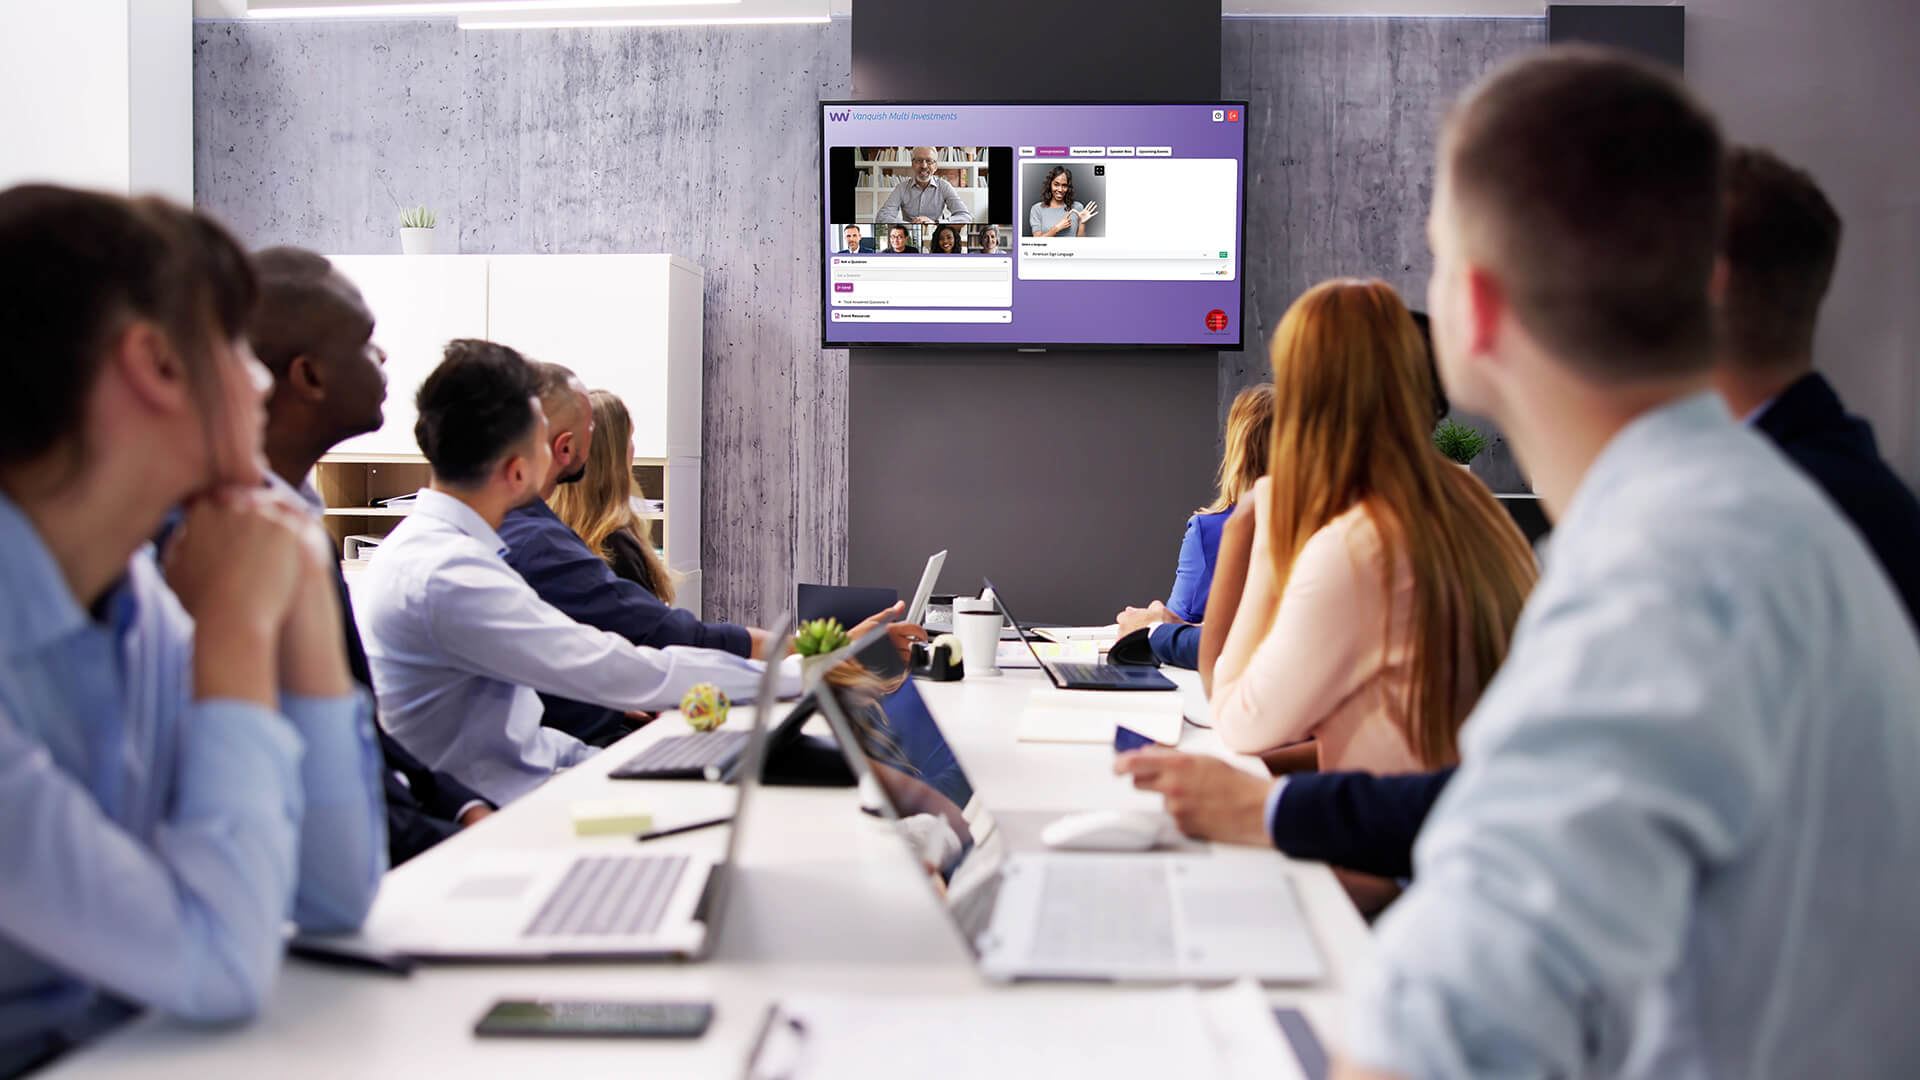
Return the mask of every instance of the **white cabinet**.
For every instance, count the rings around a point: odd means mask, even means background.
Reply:
[[[358,456],[421,459],[414,433],[416,415],[414,400],[418,387],[440,362],[445,344],[455,338],[486,338],[488,334],[488,270],[486,257],[455,255],[409,256],[330,256],[338,271],[358,287],[375,319],[374,341],[387,352],[388,389],[381,429],[340,443],[330,457]]]
[[[669,568],[695,583],[685,606],[697,609],[699,555],[703,270],[687,260],[671,255],[379,255],[330,257],[340,271],[360,288],[375,318],[374,341],[387,351],[388,395],[382,429],[341,443],[322,463],[321,487],[340,535],[382,533],[398,520],[396,514],[356,513],[396,482],[417,482],[422,457],[413,433],[416,389],[440,362],[445,342],[458,337],[482,338],[510,346],[532,359],[563,364],[576,372],[589,388],[611,390],[623,399],[634,421],[634,465],[646,496],[666,502],[655,532]],[[334,505],[335,493],[356,505]]]

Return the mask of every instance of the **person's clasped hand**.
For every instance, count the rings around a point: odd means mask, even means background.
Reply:
[[[1158,748],[1148,748],[1119,755],[1113,763],[1116,775],[1130,776],[1136,789],[1155,791],[1163,796],[1164,808],[1185,835],[1209,841],[1264,847],[1270,843],[1265,821],[1265,803],[1273,781],[1253,776],[1218,758]]]
[[[1144,608],[1130,606],[1122,610],[1116,617],[1119,636],[1124,637],[1137,630],[1166,622],[1182,622],[1160,601],[1156,600]]]

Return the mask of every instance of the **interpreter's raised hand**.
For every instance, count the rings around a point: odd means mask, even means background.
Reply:
[[[1265,804],[1272,781],[1255,777],[1218,758],[1157,748],[1149,748],[1118,755],[1113,766],[1115,774],[1130,776],[1135,788],[1161,793],[1165,809],[1185,835],[1210,841],[1263,847],[1270,843],[1264,818]]]
[[[1093,219],[1099,213],[1097,203],[1091,201],[1084,204],[1082,208],[1078,211],[1079,220],[1082,225]]]

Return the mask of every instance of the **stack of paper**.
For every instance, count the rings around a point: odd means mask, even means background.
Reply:
[[[1097,663],[1100,659],[1101,643],[1090,641],[1077,641],[1062,643],[1035,641],[1031,650],[1022,641],[999,641],[997,648],[997,666],[1004,668],[1022,668],[1037,669],[1040,662],[1033,657],[1036,650],[1041,658],[1049,662]]]
[[[1116,724],[1121,724],[1161,744],[1177,745],[1183,728],[1183,695],[1176,693],[1064,690],[1049,688],[1034,689],[1015,727],[1018,741],[1041,742],[1112,743]]]
[[[1297,1058],[1289,1050],[1256,984],[1243,982],[1227,988],[1201,991],[1188,986],[1165,991],[911,997],[808,996],[776,1005],[748,1063],[747,1080],[834,1078],[838,1080],[892,1080],[910,1074],[918,1080],[1095,1077],[1105,1080],[1219,1077],[1231,1080],[1290,1080],[1304,1076]]]
[[[1036,627],[1031,632],[1034,636],[1057,642],[1090,641],[1110,645],[1120,637],[1118,624],[1107,624],[1103,626],[1075,627]]]

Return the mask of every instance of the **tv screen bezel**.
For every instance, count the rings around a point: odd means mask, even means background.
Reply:
[[[974,351],[1135,351],[1236,352],[1245,350],[1247,301],[1245,251],[1248,212],[1247,147],[1251,118],[1248,100],[1228,98],[1181,101],[1158,99],[1112,99],[1077,101],[1046,100],[820,99],[818,108],[817,174],[821,180],[819,211],[823,218],[812,229],[819,244],[832,194],[827,189],[827,109],[839,106],[891,107],[958,107],[1003,106],[1093,108],[1122,106],[1217,107],[1241,109],[1238,234],[1235,255],[1235,279],[1239,289],[1239,317],[1236,321],[1236,337],[1230,342],[1151,343],[1091,342],[916,342],[836,341],[829,336],[830,287],[825,256],[817,256],[821,348],[826,349],[880,349]]]

